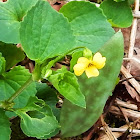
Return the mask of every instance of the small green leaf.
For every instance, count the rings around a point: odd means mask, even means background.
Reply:
[[[37,3],[38,0],[20,0],[9,0],[6,2],[0,2],[0,41],[2,41],[8,43],[20,43],[19,33],[20,23],[21,22],[23,18],[26,14],[31,8],[33,6]]]
[[[29,103],[28,101],[27,106],[21,109],[18,109],[14,112],[21,118],[21,122],[20,123],[22,131],[28,136],[31,137],[37,137],[38,139],[48,135],[53,132],[55,131],[55,129],[59,127],[58,123],[56,119],[52,113],[51,109],[47,106],[43,100],[37,99],[37,97],[32,97],[29,99]]]
[[[10,71],[3,74],[0,78],[0,101],[2,101],[6,100],[10,97],[31,77],[31,75],[28,70],[21,66],[16,66],[18,67],[15,67]],[[28,100],[31,97],[29,96],[33,96],[37,93],[36,92],[35,82],[32,82],[27,88],[22,91],[20,95],[16,98],[15,97],[14,104],[15,102],[14,108],[18,108],[23,107],[27,104]]]
[[[64,5],[60,10],[60,12],[64,14],[65,17],[67,17],[71,25],[71,27],[76,37],[77,42],[76,46],[84,46],[88,48],[95,53],[99,48],[113,36],[114,32],[110,25],[107,21],[105,16],[103,15],[102,10],[96,7],[95,4],[89,2],[81,1],[73,1]]]
[[[4,56],[3,58],[1,52],[0,54],[0,73],[1,75],[4,71],[5,73],[5,64],[6,62]]]
[[[22,48],[17,48],[16,45],[8,44],[6,44],[2,42],[0,42],[0,51],[5,59],[6,59],[6,70],[10,69],[12,67],[17,63],[23,60],[25,57],[24,52],[20,49]]]
[[[9,119],[5,114],[5,113],[1,108],[0,111],[0,140],[10,140],[10,136],[11,132]]]
[[[83,57],[85,57],[89,59],[92,59],[93,56],[92,51],[87,48],[86,47],[83,51]]]
[[[131,26],[133,18],[132,14],[132,10],[131,10],[127,0],[125,1],[120,2],[116,2],[112,0],[105,0],[100,6],[100,7],[103,11],[105,15],[106,15],[108,20],[112,25],[114,27],[118,27],[125,28]],[[109,10],[110,9],[112,10]]]
[[[135,0],[128,0],[129,5],[131,5],[135,3]]]
[[[51,69],[47,69],[44,75],[43,79],[47,79],[47,77],[48,77],[52,74],[52,70]],[[41,72],[43,73],[43,71]],[[44,74],[42,74],[42,75],[43,75]]]
[[[83,56],[83,51],[76,51],[78,52],[74,52],[72,55],[72,58],[70,62],[70,71],[73,72],[74,71],[73,68],[74,66],[77,62],[78,58]]]
[[[74,104],[84,108],[86,107],[85,98],[83,94],[81,93],[78,82],[77,83],[77,79],[76,76],[72,73],[68,71],[67,70],[66,68],[62,67],[62,68],[57,70],[54,74],[49,77],[48,78],[48,79],[59,92],[61,94],[67,99],[73,103]]]
[[[39,1],[36,5],[36,6],[31,9],[26,16],[21,24],[20,34],[21,42],[22,45],[25,52],[30,59],[34,60],[39,63],[43,63],[43,61],[49,58],[51,58],[65,53],[73,48],[74,48],[75,42],[75,38],[71,29],[70,25],[67,20],[64,16],[53,9],[47,1]]]

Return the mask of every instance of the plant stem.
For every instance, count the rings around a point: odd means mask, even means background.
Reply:
[[[86,47],[78,47],[76,48],[75,48],[69,51],[64,54],[57,57],[53,60],[49,62],[46,68],[46,69],[50,69],[56,62],[68,54],[77,49],[84,48]]]
[[[8,103],[12,103],[15,98],[25,89],[33,82],[32,77],[32,76],[23,84],[25,85],[23,85],[10,97],[7,101]]]
[[[57,56],[56,58],[48,62],[49,61],[44,62],[42,65],[37,63],[36,62],[35,68],[32,74],[33,78],[33,81],[37,81],[41,78],[44,78],[46,74],[46,71],[50,69],[51,69],[52,66],[57,62],[68,54],[74,51],[75,50],[83,48],[81,49],[83,49],[86,47],[78,47],[74,48],[70,50],[62,55]]]

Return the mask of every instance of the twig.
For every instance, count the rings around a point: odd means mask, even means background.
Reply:
[[[134,78],[132,79],[127,80],[131,83],[131,84],[136,90],[140,95],[140,85]],[[121,71],[126,78],[128,78],[132,77],[132,76],[124,66],[122,66],[121,69]]]
[[[137,27],[137,18],[134,17],[132,25],[131,33],[130,37],[130,41],[128,53],[128,58],[132,58],[133,56],[135,42]],[[139,10],[139,0],[135,0],[135,7],[134,12],[138,12]],[[131,66],[130,61],[127,65],[128,70],[130,71],[131,70]]]
[[[102,127],[101,121],[100,117],[95,124],[91,127],[91,130],[90,128],[88,132],[87,130],[87,134],[85,133],[86,134],[83,138],[83,140],[91,140],[94,134],[99,132],[101,127]]]
[[[107,138],[109,137],[103,132],[101,132],[99,138],[96,140],[111,140]],[[123,133],[124,132],[112,132],[116,138],[119,138]],[[121,126],[120,128],[128,129],[128,125],[123,125],[125,126]],[[100,129],[103,130],[103,128]],[[118,129],[119,129],[119,128],[118,127]]]
[[[134,11],[136,12],[139,11],[139,6],[140,0],[135,0],[135,7]]]
[[[133,13],[133,17],[138,18],[140,18],[140,12],[138,11],[134,11]]]
[[[133,60],[137,62],[140,63],[140,60],[134,57],[130,58],[123,58],[123,60],[130,60],[128,61]]]
[[[118,106],[124,117],[127,124],[129,124],[129,120],[125,111],[123,107],[122,109],[122,107],[118,105]]]
[[[119,100],[117,97],[116,102],[119,106],[123,107],[137,111],[138,109],[137,105],[128,103],[120,100],[120,98]]]
[[[105,132],[110,140],[117,140],[115,136],[114,136],[112,132],[109,128],[107,124],[105,122],[103,118],[103,116],[102,114],[100,118],[102,123],[102,124],[105,131]]]
[[[121,83],[122,83],[131,79],[140,77],[140,75],[138,76],[131,76],[133,77],[123,79],[118,82]]]
[[[28,66],[29,64],[29,71],[32,73],[34,69],[34,66],[32,62],[29,62]]]
[[[127,132],[132,132],[132,136],[131,137],[139,136],[140,132],[140,130],[133,129],[132,127],[128,127],[128,125],[124,125],[118,128],[109,128],[113,133],[115,137],[116,135],[116,138],[118,138],[124,134],[124,132],[129,131]],[[101,132],[99,138],[96,140],[109,140],[107,135],[105,133]],[[100,130],[104,130],[103,126]]]
[[[130,38],[130,42],[128,54],[128,58],[132,58],[133,54],[134,47],[136,35],[137,27],[137,18],[134,18],[133,21],[131,33]]]
[[[130,132],[137,134],[140,134],[140,130],[134,129],[129,129],[129,131],[128,128],[110,128],[109,126],[109,129],[113,132],[123,132],[127,131],[127,130]],[[99,129],[104,130],[103,126],[102,128]]]
[[[123,108],[123,109],[125,112],[128,118],[132,120],[136,120],[136,119],[140,118],[140,112],[129,109]],[[115,106],[112,106],[109,111],[110,112],[113,114],[117,115],[118,116],[123,116],[123,115],[119,108]]]

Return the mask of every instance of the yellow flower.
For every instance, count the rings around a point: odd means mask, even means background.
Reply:
[[[102,56],[98,51],[93,57],[93,58],[94,59],[90,60],[85,57],[80,57],[77,62],[77,64],[73,67],[75,75],[78,76],[82,75],[85,70],[85,72],[88,78],[92,77],[96,77],[100,74],[99,73],[98,69],[100,69],[104,67],[105,65],[106,59],[107,58],[103,57]]]

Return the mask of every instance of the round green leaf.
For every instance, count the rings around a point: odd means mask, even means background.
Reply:
[[[53,9],[48,2],[43,1],[39,1],[36,5],[36,6],[31,9],[26,16],[21,24],[20,34],[21,42],[22,45],[24,50],[29,58],[38,62],[39,63],[43,63],[44,60],[50,58],[60,55],[65,53],[74,47],[75,43],[75,39],[72,31],[70,25],[67,20],[64,16]]]
[[[131,26],[133,18],[132,13],[132,12],[129,5],[127,0],[125,1],[120,2],[116,2],[113,0],[105,0],[100,6],[100,7],[103,11],[105,15],[106,15],[108,20],[112,25],[114,27],[118,27],[125,28]]]
[[[89,2],[81,1],[72,1],[63,6],[60,10],[60,12],[64,14],[65,17],[67,17],[70,23],[75,36],[76,36],[77,43],[76,46],[83,46],[87,47],[94,52],[96,52],[103,44],[109,40],[112,35],[113,37],[114,31],[110,25],[107,21],[105,16],[103,15],[102,10],[96,7],[95,4]]]

